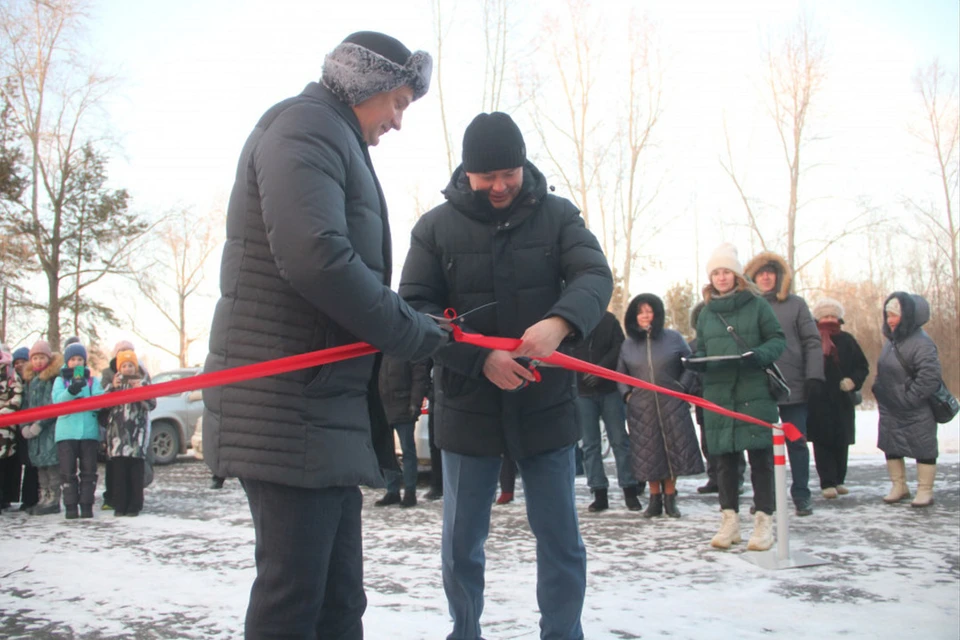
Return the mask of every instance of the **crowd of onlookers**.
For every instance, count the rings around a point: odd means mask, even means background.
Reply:
[[[0,510],[9,509],[18,501],[20,510],[36,516],[64,513],[67,519],[92,518],[98,475],[98,457],[106,458],[102,509],[113,509],[115,516],[137,516],[143,507],[145,481],[150,475],[147,465],[149,442],[149,412],[155,405],[155,400],[146,400],[93,411],[84,411],[0,428]],[[38,340],[30,347],[20,347],[12,351],[0,344],[0,415],[135,388],[149,383],[149,375],[138,359],[132,344],[123,340],[114,347],[108,366],[96,375],[89,366],[87,349],[77,337],[65,340],[62,353],[53,350],[46,340]]]
[[[871,368],[855,337],[843,329],[844,308],[840,301],[823,296],[811,306],[792,291],[792,273],[782,256],[764,251],[743,267],[732,244],[718,246],[707,266],[708,282],[690,316],[697,335],[689,342],[665,324],[665,307],[659,296],[647,292],[631,299],[621,323],[608,311],[593,332],[570,351],[577,358],[679,392],[701,396],[725,408],[773,423],[792,422],[807,439],[786,444],[792,478],[790,493],[798,517],[814,513],[810,480],[810,442],[822,497],[829,501],[850,493],[845,484],[849,446],[856,442],[856,406]],[[609,483],[603,464],[601,427],[605,428],[615,462],[617,480],[627,508],[648,517],[680,517],[675,479],[707,472],[707,482],[697,490],[702,494],[718,493],[722,513],[721,526],[711,545],[724,549],[740,541],[739,500],[749,459],[755,525],[747,548],[760,550],[772,547],[774,505],[772,430],[697,407],[692,416],[688,401],[621,384],[590,374],[577,374],[578,408],[582,430],[578,465],[594,497],[587,510],[597,512],[609,509]],[[932,505],[937,453],[936,426],[928,401],[940,383],[940,367],[934,344],[921,328],[929,318],[929,308],[923,297],[897,292],[890,295],[882,308],[883,330],[888,340],[877,364],[874,391],[879,409],[879,448],[885,452],[893,488],[884,501],[892,503],[911,497],[905,482],[905,457],[916,458],[918,485],[913,507]],[[381,395],[403,451],[403,471],[387,472],[388,490],[376,505],[416,506],[417,463],[413,431],[423,399],[431,390],[429,363],[411,364],[386,357],[380,376]],[[516,461],[504,456],[497,505],[514,501]],[[436,464],[428,500],[442,496],[441,472]],[[639,499],[649,486],[649,500],[645,510]]]

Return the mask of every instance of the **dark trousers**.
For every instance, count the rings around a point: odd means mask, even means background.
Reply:
[[[499,475],[499,479],[500,489],[502,493],[515,493],[515,484],[517,472],[517,464],[509,455],[503,454]]]
[[[830,446],[814,443],[813,447],[815,462],[815,466],[819,476],[821,489],[833,488],[844,483],[847,470],[849,445]]]
[[[707,442],[703,424],[699,424],[700,432],[701,450],[706,462],[706,471],[708,478],[708,483],[717,486],[717,465],[716,456],[711,455],[708,450]],[[738,481],[738,488],[743,486],[746,464],[746,457],[742,451],[739,455],[738,470],[739,468]]]
[[[22,468],[21,462],[17,454],[6,458],[0,459],[0,505],[8,505],[13,502],[17,502],[20,495],[21,472]]]
[[[104,469],[104,490],[102,496],[103,504],[113,506],[113,499],[114,493],[113,484],[115,461],[114,463],[115,458],[109,458],[105,464]]]
[[[39,500],[39,493],[40,489],[38,468],[28,463],[23,466],[21,486],[20,490],[21,494],[21,507],[31,507],[37,504]]]
[[[95,440],[64,440],[57,443],[60,477],[62,490],[63,502],[66,507],[74,507],[78,505],[93,505],[97,479],[97,453],[99,449],[99,442]],[[78,477],[78,460],[79,462],[79,480]]]
[[[442,461],[442,455],[441,450],[435,445],[433,412],[431,408],[428,414],[428,434],[431,462],[431,474],[430,487],[436,492],[442,492],[443,486]]]
[[[118,514],[129,513],[138,513],[143,509],[144,473],[144,459],[131,457],[115,457],[110,459],[108,464],[112,478],[112,483],[110,499],[110,503]]]
[[[246,640],[275,639],[359,640],[363,638],[362,616],[367,602],[362,583],[363,567],[361,518],[362,496],[358,487],[335,487],[320,489],[307,489],[248,479],[240,479],[249,503],[256,534],[255,557],[257,576],[252,586],[245,624]]]
[[[751,471],[751,479],[754,495],[754,504],[757,510],[771,515],[775,509],[773,448],[757,450],[747,450]],[[739,498],[738,481],[740,476],[739,463],[742,453],[737,452],[716,455],[719,496],[721,509],[739,510]]]

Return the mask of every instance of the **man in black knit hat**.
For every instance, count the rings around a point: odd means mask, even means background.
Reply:
[[[610,269],[597,241],[570,201],[550,194],[544,175],[528,160],[521,130],[506,113],[479,114],[465,130],[462,161],[443,193],[448,201],[422,216],[415,227],[401,279],[400,295],[419,311],[437,315],[450,306],[461,314],[495,302],[466,318],[465,330],[523,340],[515,352],[484,349],[460,343],[447,345],[434,355],[436,441],[442,452],[444,472],[442,554],[443,581],[454,626],[449,639],[480,639],[485,567],[483,551],[503,453],[517,461],[523,481],[529,525],[537,539],[537,596],[541,614],[541,638],[572,640],[584,638],[580,620],[586,586],[586,554],[580,534],[574,498],[575,446],[580,437],[574,373],[558,368],[541,368],[539,383],[529,368],[536,359],[550,356],[566,338],[577,340],[591,333],[606,309],[613,287]]]
[[[377,32],[359,32],[349,36],[325,58],[321,82],[309,83],[301,94],[275,105],[262,116],[243,148],[227,213],[227,230],[221,270],[221,296],[214,315],[205,370],[210,372],[362,341],[403,360],[424,360],[446,341],[446,333],[429,318],[414,311],[391,290],[391,241],[385,201],[368,151],[387,131],[400,128],[404,110],[428,90],[432,64],[427,52],[411,52],[396,39]],[[256,578],[250,594],[245,627],[246,638],[361,638],[366,599],[362,582],[361,485],[383,486],[381,467],[396,468],[392,437],[380,400],[377,383],[380,356],[370,356],[204,390],[204,458],[215,477],[238,477],[247,495],[256,534]]]

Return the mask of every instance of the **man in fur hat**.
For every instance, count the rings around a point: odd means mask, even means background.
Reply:
[[[792,292],[793,274],[784,258],[773,252],[761,252],[746,265],[745,275],[754,281],[772,307],[786,336],[786,349],[776,362],[790,387],[790,397],[779,404],[781,421],[793,423],[806,436],[807,400],[819,391],[825,381],[820,333],[806,301]],[[812,515],[811,494],[809,487],[810,457],[807,442],[787,442],[792,480],[790,491],[798,516]]]
[[[586,586],[586,555],[579,529],[574,497],[575,447],[580,437],[574,373],[557,368],[541,369],[542,380],[537,383],[526,362],[551,355],[568,335],[581,339],[590,334],[603,316],[613,289],[611,272],[601,248],[572,203],[549,193],[546,178],[526,157],[524,140],[518,127],[506,113],[479,114],[464,132],[462,161],[443,192],[448,201],[422,216],[415,227],[398,291],[419,311],[435,314],[450,306],[462,314],[493,302],[497,305],[471,315],[468,328],[488,335],[521,338],[521,346],[513,353],[457,343],[439,351],[434,359],[436,440],[443,457],[444,495],[441,572],[454,628],[448,638],[479,639],[484,593],[484,545],[503,453],[517,460],[524,485],[529,525],[537,540],[537,590],[542,638],[583,639],[580,617]]]
[[[447,340],[445,332],[431,319],[414,311],[390,289],[392,255],[386,204],[368,151],[391,129],[400,129],[405,108],[427,92],[432,68],[431,57],[379,32],[358,32],[349,36],[325,57],[321,82],[311,82],[300,95],[280,102],[263,115],[244,145],[227,211],[227,230],[221,270],[221,293],[212,324],[207,373],[363,341],[404,360],[424,360]],[[205,390],[204,394],[203,441],[204,459],[216,477],[239,477],[247,495],[256,533],[256,578],[251,591],[245,626],[246,638],[361,638],[366,599],[362,583],[361,484],[384,487],[381,467],[398,467],[377,386],[379,354],[322,366]]]

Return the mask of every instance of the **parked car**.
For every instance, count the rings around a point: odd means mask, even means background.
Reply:
[[[151,429],[151,444],[156,464],[163,465],[173,463],[179,454],[185,453],[190,443],[196,423],[203,410],[202,395],[200,391],[188,391],[157,398],[157,407],[150,413]],[[201,368],[194,367],[167,371],[156,374],[151,378],[154,384],[195,376],[201,372]]]

